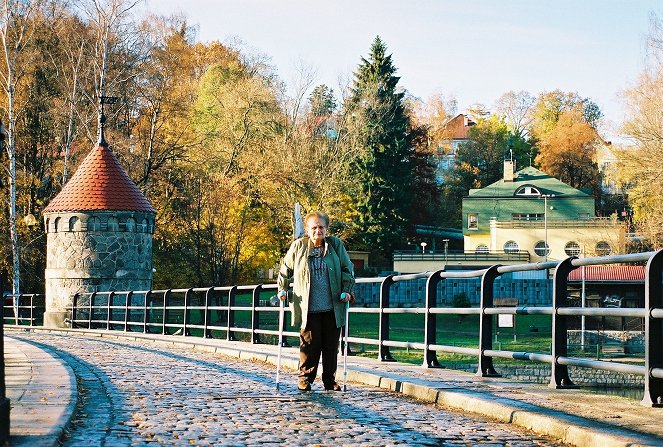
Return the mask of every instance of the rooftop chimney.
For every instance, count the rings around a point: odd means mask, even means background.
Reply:
[[[512,160],[504,160],[504,181],[507,182],[513,182],[514,180],[514,161]]]

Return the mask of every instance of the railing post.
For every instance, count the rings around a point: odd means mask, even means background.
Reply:
[[[90,295],[89,308],[88,325],[88,329],[92,329],[93,313],[95,307],[94,304],[94,300],[95,302],[97,292],[92,292]]]
[[[2,297],[2,314],[0,320],[0,445],[8,445],[10,434],[10,401],[6,396],[4,343],[4,311],[5,297]],[[0,279],[0,285],[3,283]]]
[[[130,291],[126,293],[125,300],[125,305],[124,332],[128,332],[129,313],[129,309],[131,302],[132,297],[133,295],[133,291]]]
[[[390,286],[394,283],[392,274],[383,279],[380,285],[380,301],[379,324],[379,355],[378,360],[383,361],[395,361],[395,359],[391,356],[390,351],[388,346],[384,346],[382,342],[389,340],[389,314],[384,312],[384,308],[389,308],[390,304]]]
[[[438,307],[437,296],[437,286],[442,280],[441,274],[445,270],[438,270],[428,277],[426,283],[425,314],[425,322],[424,359],[423,366],[431,368],[434,367],[438,368],[442,367],[437,359],[436,352],[428,347],[437,343],[436,335],[437,329],[437,315],[430,312],[431,308]]]
[[[74,328],[76,327],[77,313],[78,300],[80,296],[79,293],[75,293],[72,300],[71,322],[71,327]]]
[[[663,344],[663,319],[654,319],[651,315],[651,310],[663,308],[662,274],[663,270],[663,250],[659,250],[651,257],[647,263],[645,277],[645,301],[644,306],[647,311],[645,319],[645,372],[644,395],[641,405],[655,407],[663,407],[663,379],[652,377],[650,372],[654,368],[663,368],[663,352],[661,348]]]
[[[190,288],[185,292],[184,300],[183,323],[182,336],[190,335],[187,326],[189,318],[189,309],[191,297],[191,292],[192,294],[194,289]]]
[[[111,322],[113,315],[113,311],[112,307],[114,295],[114,291],[110,291],[108,295],[107,306],[107,330],[111,330]]]
[[[262,284],[258,284],[253,290],[252,297],[252,312],[251,335],[251,339],[253,344],[260,343],[260,338],[256,331],[259,327],[259,314],[256,308],[259,307],[260,295],[262,288]]]
[[[162,319],[162,335],[166,335],[166,327],[168,315],[168,306],[169,298],[171,293],[171,289],[169,289],[164,292],[163,300]]]
[[[30,297],[30,325],[31,327],[34,326],[34,298],[35,294],[31,294]]]
[[[559,263],[555,269],[553,277],[552,306],[553,304],[552,325],[552,351],[551,380],[549,386],[556,389],[565,388],[577,388],[571,380],[568,374],[568,365],[558,365],[557,358],[568,356],[568,342],[567,338],[568,322],[567,316],[557,314],[560,307],[566,307],[568,302],[568,276],[572,270],[577,268],[572,265],[572,260],[577,257],[569,257]]]
[[[210,299],[214,293],[214,287],[210,287],[206,292],[205,296],[204,321],[204,330],[203,334],[204,338],[212,338],[211,332],[208,328],[209,322],[211,318],[211,312],[209,309],[209,305]]]
[[[150,290],[149,289],[145,295],[144,304],[143,327],[143,333],[147,333],[151,332],[148,328],[148,323],[150,323],[149,318],[148,306],[149,307],[151,307],[151,299],[152,291]]]
[[[499,265],[493,265],[486,270],[481,278],[481,288],[480,305],[481,311],[480,316],[479,333],[480,353],[477,374],[482,377],[501,377],[494,368],[492,357],[488,357],[484,355],[484,351],[492,349],[493,315],[485,314],[485,309],[494,307],[494,283],[496,278],[501,275],[498,271]]]
[[[227,307],[228,307],[227,314],[227,341],[234,341],[235,339],[232,333],[231,328],[233,328],[235,320],[232,308],[235,304],[237,291],[237,286],[232,286],[228,292],[228,300]]]

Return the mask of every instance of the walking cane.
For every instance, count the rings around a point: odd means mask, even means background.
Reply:
[[[286,292],[282,290],[278,293],[279,303],[279,314],[278,347],[277,355],[276,376],[276,387],[277,393],[279,390],[280,372],[281,362],[281,358],[283,342],[283,328],[284,312],[285,300],[283,297],[287,296]]]
[[[345,317],[344,340],[343,365],[343,392],[345,392],[347,388],[347,363],[348,347],[349,325],[349,307],[350,303],[349,300],[345,303]],[[341,297],[343,299],[347,299],[347,294],[342,292]]]

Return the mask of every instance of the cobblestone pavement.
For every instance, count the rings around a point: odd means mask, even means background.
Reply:
[[[280,391],[276,391],[274,384],[274,368],[270,365],[184,349],[156,346],[152,343],[95,339],[68,335],[25,333],[17,337],[57,354],[75,370],[79,389],[79,407],[63,442],[63,446],[192,446],[270,446],[286,445],[381,446],[556,446],[563,445],[509,424],[468,416],[375,388],[353,384],[347,393],[323,392],[318,381],[312,393],[300,393],[296,390],[294,373],[283,373]]]

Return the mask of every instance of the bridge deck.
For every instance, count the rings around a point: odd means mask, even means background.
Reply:
[[[500,378],[480,378],[471,374],[445,369],[432,369],[351,356],[348,361],[349,395],[360,395],[367,405],[376,405],[360,384],[370,385],[402,393],[427,402],[434,402],[448,408],[490,417],[500,422],[522,427],[571,445],[592,446],[663,445],[663,409],[643,407],[635,400],[613,396],[598,395],[577,390],[555,390],[541,385],[518,382]],[[277,348],[273,346],[186,337],[117,333],[83,330],[34,330],[30,334],[6,327],[5,342],[8,395],[12,406],[12,446],[53,445],[69,424],[75,408],[76,383],[71,377],[71,368],[45,354],[39,347],[39,336],[64,335],[119,342],[127,338],[157,346],[173,346],[275,364]],[[296,369],[298,353],[296,348],[283,348],[282,365],[290,370],[281,375],[283,386],[278,394],[269,384],[270,378],[266,378],[266,389],[256,394],[221,389],[214,395],[216,400],[255,400],[262,395],[264,403],[256,402],[256,408],[276,402],[286,412],[303,399],[295,390],[292,370]],[[93,372],[83,374],[83,381],[88,393],[92,393],[96,381]],[[36,388],[40,394],[38,399],[26,398]],[[191,411],[185,402],[181,402],[180,412]],[[136,348],[137,362],[143,355],[143,348]],[[111,422],[106,422],[114,431],[119,428]],[[329,394],[315,392],[323,400]],[[455,442],[463,446],[462,434]],[[362,444],[353,437],[349,444]],[[90,411],[87,416],[94,419],[94,411]],[[164,399],[170,391],[163,388]],[[89,368],[82,361],[79,368]],[[131,430],[130,425],[118,430]],[[314,391],[322,388],[317,382]],[[341,401],[341,406],[352,404]]]

